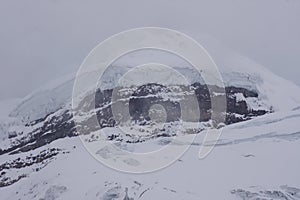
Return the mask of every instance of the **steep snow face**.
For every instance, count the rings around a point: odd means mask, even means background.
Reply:
[[[300,102],[300,87],[288,80],[286,80],[275,74],[260,64],[242,55],[227,48],[216,40],[210,36],[204,35],[199,36],[192,33],[187,32],[203,45],[205,47],[216,63],[222,75],[225,85],[233,86],[242,87],[255,90],[259,93],[261,98],[268,102],[273,108],[276,111],[291,110],[299,106]]]
[[[238,55],[234,56],[228,56],[222,61],[223,65],[220,65],[220,69],[223,76],[223,79],[226,85],[233,85],[247,88],[256,90],[260,95],[261,98],[268,102],[272,106],[275,111],[291,110],[300,105],[300,88],[296,85],[290,81],[284,79],[274,74],[270,71],[265,68],[261,65],[256,63],[253,61],[241,56]]]
[[[18,119],[11,117],[8,116],[11,111],[18,105],[21,100],[22,99],[11,99],[9,100],[1,101],[0,104],[0,141],[3,141],[7,139],[12,135],[15,135],[16,133],[16,127],[22,126],[21,122]]]
[[[0,119],[6,119],[9,114],[16,106],[17,105],[20,103],[21,99],[10,99],[6,100],[0,101]]]
[[[67,102],[71,101],[72,90],[74,81],[75,74],[73,73],[53,81],[28,95],[14,108],[10,114],[10,117],[14,117],[26,123],[35,120],[42,118],[51,113],[56,111],[60,108],[64,106]]]
[[[268,107],[272,107],[276,111],[291,110],[300,106],[300,88],[291,82],[284,79],[274,74],[260,65],[228,49],[209,37],[203,36],[196,38],[208,51],[220,70],[224,82],[226,86],[233,86],[246,88],[258,92],[260,101]],[[11,112],[10,116],[18,118],[25,122],[29,122],[46,116],[48,114],[56,111],[67,103],[71,101],[72,92],[75,74],[73,73],[58,80],[34,92],[23,99],[15,109]],[[198,82],[203,82],[201,75],[195,71],[187,61],[175,55],[160,51],[146,50],[133,52],[118,59],[112,65],[105,73],[100,82],[101,88],[112,88],[117,85],[119,79],[129,70],[138,65],[146,63],[153,62],[165,64],[175,68],[180,73],[188,79],[191,83]],[[94,75],[95,71],[86,72],[87,75]]]

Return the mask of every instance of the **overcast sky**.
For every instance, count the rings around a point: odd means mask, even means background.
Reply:
[[[109,0],[105,1],[77,0],[0,0],[0,100],[16,97],[21,97],[51,80],[77,69],[85,57],[94,46],[111,35],[130,28],[149,26],[157,26],[170,28],[178,30],[189,30],[195,33],[210,35],[232,49],[264,65],[276,73],[300,85],[300,33],[300,0],[206,0],[208,1],[194,0]]]

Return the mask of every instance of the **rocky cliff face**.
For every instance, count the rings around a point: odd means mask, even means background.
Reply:
[[[130,123],[134,123],[143,126],[151,123],[151,118],[149,115],[150,108],[155,105],[159,105],[164,109],[166,117],[165,122],[168,123],[179,121],[182,115],[180,106],[180,102],[186,99],[190,95],[195,95],[200,109],[198,118],[200,122],[208,122],[211,118],[211,100],[208,87],[199,83],[195,83],[190,86],[178,86],[168,87],[157,84],[149,84],[141,86],[137,88],[119,88],[118,98],[122,99],[122,101],[115,101],[112,99],[113,89],[103,90],[105,91],[97,90],[95,97],[95,105],[85,105],[88,107],[94,107],[97,111],[97,117],[101,128],[123,125],[121,120],[116,120],[113,114],[112,107],[116,105],[118,108],[128,109],[130,116]],[[74,122],[71,108],[68,103],[66,106],[44,117],[26,124],[30,131],[26,132],[19,132],[10,136],[11,146],[5,149],[0,148],[0,155],[7,153],[14,154],[21,152],[26,152],[48,144],[60,138],[78,136],[77,128]],[[227,108],[225,124],[231,124],[251,119],[257,116],[263,115],[267,113],[272,112],[271,108],[267,109],[259,106],[261,103],[256,92],[240,87],[232,87],[225,88],[226,94]],[[86,134],[97,130],[97,127],[89,126],[91,127],[84,127]],[[82,101],[86,103],[92,96],[88,96]],[[126,96],[129,90],[134,91],[132,95]],[[88,123],[89,117],[84,118],[84,123]],[[111,136],[107,139],[116,139],[117,137]],[[122,109],[116,115],[122,115]],[[189,91],[189,94],[183,93],[183,91]],[[139,142],[134,140],[129,142]],[[127,97],[127,101],[123,100]],[[255,104],[255,108],[251,107]]]
[[[211,99],[208,87],[205,85],[199,83],[195,83],[190,86],[175,86],[167,88],[167,87],[157,84],[149,84],[136,88],[130,89],[134,90],[133,95],[129,97],[128,103],[122,106],[128,108],[132,120],[141,122],[150,121],[149,112],[151,106],[158,104],[164,108],[166,112],[166,122],[178,121],[181,117],[181,113],[180,102],[185,100],[191,95],[195,95],[200,109],[199,116],[199,121],[204,122],[211,119]],[[271,108],[266,110],[265,108],[251,108],[250,101],[255,101],[259,104],[258,94],[256,92],[240,87],[230,86],[232,87],[226,87],[226,94],[225,94],[227,102],[226,124],[230,124],[250,119],[256,116],[262,115],[271,112]],[[113,90],[108,90],[102,91],[98,90],[96,96],[96,108],[105,107],[105,108],[98,110],[98,117],[101,127],[113,126],[117,123],[113,118],[113,114],[111,109],[112,104],[109,105]],[[125,89],[120,89],[122,92],[127,93]]]

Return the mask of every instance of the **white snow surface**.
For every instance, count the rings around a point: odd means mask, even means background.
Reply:
[[[126,187],[128,191],[128,197],[137,200],[169,199],[178,200],[186,199],[191,200],[207,199],[214,200],[226,199],[231,200],[273,199],[280,200],[300,200],[300,189],[300,158],[299,154],[300,136],[300,129],[297,124],[300,119],[300,110],[285,112],[280,112],[262,116],[252,120],[225,127],[222,136],[217,145],[209,156],[202,160],[198,160],[198,154],[204,135],[200,134],[185,154],[171,166],[153,173],[136,175],[123,173],[113,170],[96,161],[83,146],[79,138],[65,138],[30,152],[16,155],[4,155],[0,157],[0,163],[11,159],[36,153],[46,148],[60,148],[71,153],[60,154],[50,163],[38,172],[28,169],[22,169],[17,173],[28,173],[26,177],[11,186],[0,188],[1,199],[8,200],[20,199],[25,200],[51,200],[80,199],[92,200],[96,199],[103,200],[124,200],[126,195]],[[158,138],[147,142],[154,148],[161,148],[163,138]],[[127,144],[123,147],[131,150],[138,149],[143,149],[145,144]],[[177,144],[181,146],[190,144]]]

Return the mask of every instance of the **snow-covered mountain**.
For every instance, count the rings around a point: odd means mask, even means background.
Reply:
[[[261,99],[270,105],[276,110],[290,110],[298,106],[300,99],[299,95],[300,91],[299,87],[293,83],[278,76],[259,64],[224,47],[212,39],[202,38],[204,47],[208,50],[216,63],[221,73],[225,85],[245,88],[258,93]],[[41,118],[48,114],[57,110],[71,100],[74,81],[76,73],[72,73],[54,81],[26,96],[10,114],[10,116],[15,117],[27,122]],[[101,80],[102,88],[108,89],[113,87],[122,75],[134,66],[149,62],[153,62],[162,63],[173,67],[189,79],[191,83],[201,81],[201,76],[193,70],[189,64],[175,56],[162,52],[149,50],[141,52],[134,52],[125,57],[119,59],[109,69],[106,74],[105,78]],[[280,100],[283,98],[287,99],[284,101]],[[94,73],[93,71],[88,73]]]
[[[148,129],[149,123],[141,123],[147,121],[148,113],[143,111],[155,102],[165,105],[167,121],[172,125],[177,119],[177,103],[172,100],[162,100],[159,95],[170,93],[181,99],[186,97],[180,93],[186,85],[176,85],[176,89],[164,90],[163,86],[150,84],[139,88],[125,88],[119,91],[137,90],[135,98],[130,107],[134,118],[144,117],[138,124],[136,131],[143,131],[142,135],[122,135],[115,129],[115,125],[120,125],[113,118],[111,108],[112,91],[116,86],[118,79],[132,67],[149,61],[167,64],[173,67],[188,78],[196,95],[202,115],[199,120],[203,126],[192,131],[184,130],[181,134],[199,134],[191,144],[179,143],[177,145],[191,146],[187,152],[170,167],[148,174],[135,175],[117,172],[99,163],[87,152],[79,138],[71,107],[72,92],[75,74],[71,74],[53,82],[33,92],[9,108],[4,102],[1,108],[0,139],[0,185],[1,199],[42,199],[46,200],[63,199],[99,199],[103,200],[144,199],[282,199],[295,200],[300,199],[300,178],[299,174],[300,164],[299,148],[300,142],[300,129],[298,125],[300,118],[300,88],[292,83],[274,74],[255,62],[221,47],[208,39],[203,42],[220,69],[226,88],[227,109],[225,126],[222,135],[212,153],[205,159],[199,160],[197,156],[205,135],[205,130],[214,127],[209,119],[210,101],[209,94],[200,76],[188,64],[172,55],[161,56],[162,52],[149,51],[144,53],[136,52],[115,62],[100,81],[101,89],[96,94],[97,116],[101,126],[108,134],[107,139],[129,151],[143,151],[148,148],[159,149],[169,142],[174,135],[164,129]],[[91,136],[98,131],[93,127],[83,127]],[[6,112],[2,112],[2,107],[6,108]],[[87,121],[88,117],[82,119]]]

